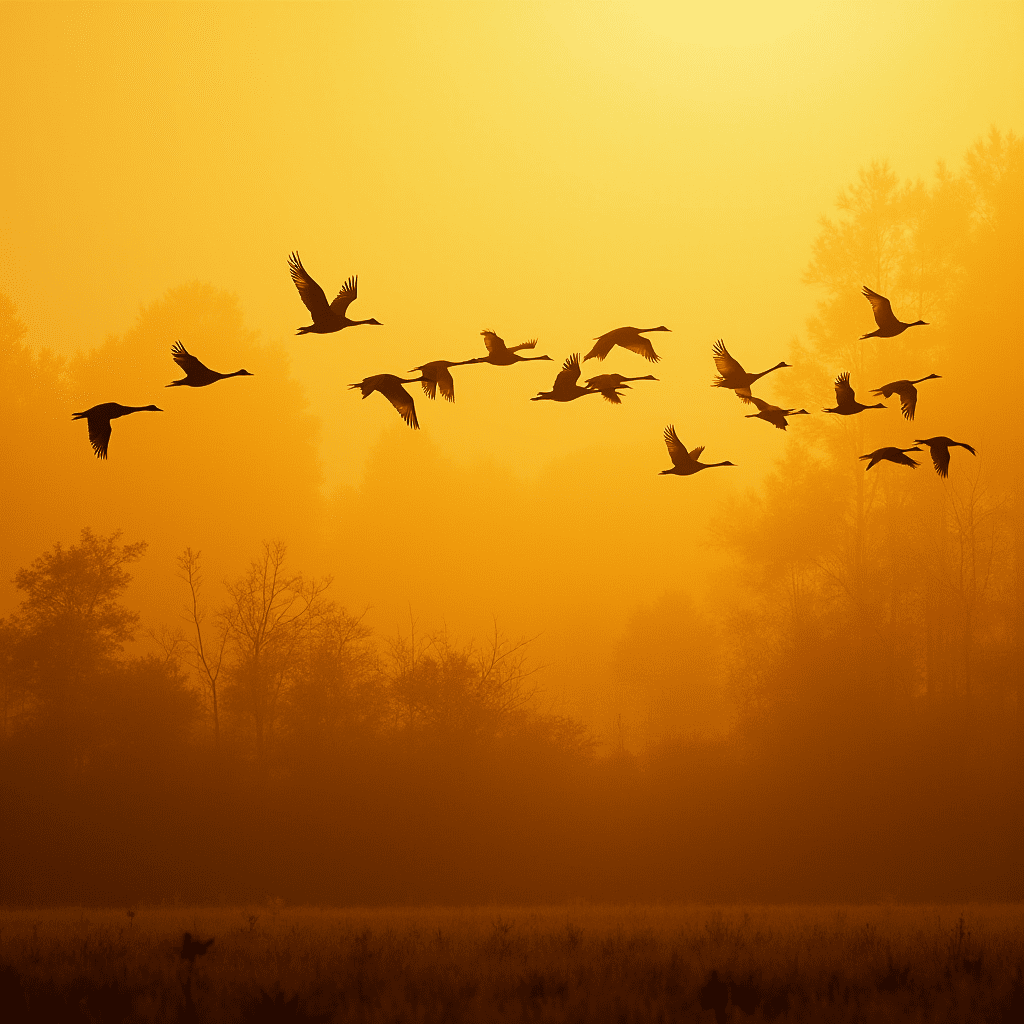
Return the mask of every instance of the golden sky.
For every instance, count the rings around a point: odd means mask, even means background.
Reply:
[[[741,419],[730,396],[710,390],[712,342],[721,337],[750,370],[785,359],[819,296],[801,281],[821,214],[831,213],[836,195],[871,159],[887,160],[902,178],[930,177],[939,158],[954,163],[990,125],[1021,131],[1024,6],[1018,3],[915,3],[730,3],[488,3],[4,4],[0,9],[0,131],[6,143],[0,213],[0,289],[15,301],[31,342],[69,355],[129,331],[141,309],[182,284],[200,280],[238,295],[247,327],[285,348],[320,429],[326,487],[360,487],[368,458],[383,446],[417,446],[460,464],[491,463],[548,492],[563,511],[579,475],[604,478],[607,507],[581,501],[579,546],[633,551],[633,576],[589,597],[615,620],[672,584],[658,548],[637,540],[673,527],[694,537],[716,501],[758,480],[793,437]],[[375,372],[401,373],[431,358],[463,359],[483,353],[481,328],[493,328],[511,344],[535,337],[554,363],[456,370],[458,404],[430,403],[416,391],[422,433],[412,437],[379,395],[362,402],[345,386]],[[619,351],[596,370],[658,375],[659,383],[637,385],[620,408],[595,399],[566,406],[526,401],[549,386],[561,360],[607,330],[624,325],[670,327],[653,338],[663,360],[655,367]],[[293,337],[309,319],[287,274],[291,249],[330,295],[358,273],[359,297],[349,315],[383,322],[326,336]],[[671,421],[687,445],[705,444],[709,461],[730,460],[740,466],[687,481],[655,477],[668,463],[660,432]],[[178,374],[167,355],[165,381],[117,368],[120,390],[93,401],[171,402],[162,386]],[[388,591],[396,609],[415,599],[473,606],[455,571],[436,591]],[[245,364],[210,342],[198,355],[224,371]],[[167,536],[158,570],[191,539]],[[473,614],[513,613],[484,603]],[[480,573],[515,572],[496,561]],[[558,538],[539,540],[558,559]],[[643,479],[645,505],[630,502]],[[90,460],[84,438],[68,434]]]

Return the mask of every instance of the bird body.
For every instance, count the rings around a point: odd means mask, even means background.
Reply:
[[[836,379],[834,383],[837,404],[835,408],[823,409],[822,412],[844,415],[852,415],[868,409],[881,408],[887,408],[883,403],[867,406],[856,401],[854,389],[850,386],[850,376],[848,372],[842,372]]]
[[[111,434],[111,420],[139,411],[163,411],[154,405],[142,407],[130,407],[111,402],[98,405],[80,413],[73,413],[73,420],[87,419],[89,439],[99,459],[107,459],[107,448]]]
[[[976,455],[976,451],[971,445],[953,440],[945,436],[938,436],[928,439],[916,439],[914,443],[926,445],[929,449],[935,470],[940,477],[947,478],[950,459],[949,448],[956,446],[963,447],[973,455]]]
[[[550,400],[558,402],[568,402],[589,394],[597,394],[602,393],[596,389],[579,386],[578,381],[581,373],[579,353],[575,353],[566,359],[560,372],[557,374],[551,391],[547,392],[540,392],[530,401],[545,400]]]
[[[289,256],[289,266],[292,279],[304,304],[313,318],[313,324],[298,329],[296,334],[317,333],[323,334],[332,333],[355,325],[381,325],[379,321],[372,318],[364,320],[353,320],[347,317],[347,309],[357,296],[357,276],[351,276],[333,301],[329,305],[324,291],[305,270],[296,251]]]
[[[165,386],[178,386],[203,387],[226,378],[252,374],[243,369],[230,373],[225,374],[214,371],[205,366],[199,359],[187,352],[179,340],[172,348],[172,357],[179,367],[186,373],[186,377]]]
[[[921,325],[928,325],[925,321],[919,320],[913,323],[905,323],[898,320],[893,313],[889,299],[863,285],[861,294],[869,300],[877,327],[875,331],[861,336],[861,340],[873,337],[888,338],[895,337],[910,327]]]
[[[451,367],[469,364],[478,361],[473,359],[455,362],[444,360],[437,360],[412,368],[409,372],[419,371],[422,375],[421,386],[424,392],[430,399],[435,400],[438,389],[447,401],[455,402],[454,385],[454,380],[450,372]]]
[[[508,366],[520,361],[551,361],[551,357],[546,355],[534,356],[522,356],[518,354],[520,350],[533,349],[537,344],[537,338],[508,348],[503,340],[495,332],[488,330],[481,331],[488,354],[468,361],[468,363],[487,363],[498,366]]]
[[[759,411],[754,414],[749,414],[745,418],[760,418],[782,430],[787,430],[787,417],[802,414],[810,414],[804,409],[795,410],[779,408],[753,396],[747,397],[740,395],[741,400],[749,404],[754,404]]]
[[[903,416],[910,422],[914,419],[918,395],[915,385],[929,379],[941,379],[939,375],[931,374],[926,377],[914,381],[902,380],[892,382],[872,391],[872,395],[890,399],[894,393],[900,397]]]
[[[669,332],[668,327],[661,326],[643,329],[627,326],[612,330],[594,339],[596,343],[588,354],[584,357],[584,361],[594,358],[602,360],[607,356],[613,347],[617,345],[642,356],[650,362],[657,362],[661,359],[655,352],[649,339],[641,336],[647,333],[658,331]]]
[[[408,425],[414,429],[419,429],[413,398],[402,385],[425,381],[426,377],[403,379],[391,374],[379,374],[365,378],[362,382],[349,385],[350,389],[361,389],[363,400],[374,392],[378,392],[388,399]]]
[[[674,467],[661,471],[660,475],[672,474],[686,476],[694,474],[704,469],[722,466],[733,466],[734,464],[727,461],[715,464],[704,464],[697,461],[704,450],[704,446],[700,446],[688,452],[679,440],[672,424],[665,428],[663,436]]]
[[[742,398],[751,398],[750,387],[756,380],[777,369],[791,366],[783,361],[768,369],[759,373],[749,373],[744,370],[741,364],[730,355],[720,338],[713,348],[714,360],[720,376],[713,382],[712,386],[733,389]]]
[[[866,470],[870,470],[876,464],[884,460],[914,468],[920,464],[904,453],[912,451],[919,452],[923,450],[915,446],[907,449],[900,449],[896,447],[886,447],[878,449],[871,453],[858,457],[862,460],[869,460]]]
[[[182,947],[179,954],[181,959],[185,960],[194,965],[195,957],[205,955],[209,948],[213,944],[214,939],[203,941],[193,940],[192,936],[190,932],[184,932]]]
[[[621,399],[618,393],[619,389],[629,389],[629,382],[643,380],[651,380],[655,381],[659,379],[651,375],[632,377],[626,377],[617,373],[603,374],[587,379],[586,383],[590,389],[600,392],[606,400],[614,404],[621,404]]]

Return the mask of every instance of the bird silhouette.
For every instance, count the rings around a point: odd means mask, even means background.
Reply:
[[[760,418],[782,430],[787,430],[787,417],[802,414],[810,414],[804,409],[784,409],[770,404],[756,397],[740,395],[741,400],[746,403],[755,405],[759,411],[754,414],[749,414],[745,418]]]
[[[688,452],[679,440],[672,424],[665,428],[663,436],[674,467],[661,471],[659,475],[673,474],[686,476],[691,475],[707,468],[714,468],[720,466],[733,466],[734,464],[727,461],[714,464],[704,464],[697,461],[704,450],[704,446],[700,446]]]
[[[878,449],[871,453],[858,457],[862,460],[869,460],[866,470],[870,470],[875,465],[883,460],[915,468],[920,464],[904,453],[912,451],[919,452],[923,450],[915,446],[907,449],[900,449],[896,447],[885,447]]]
[[[205,941],[193,940],[192,936],[190,932],[185,932],[181,949],[179,953],[180,959],[187,960],[190,964],[194,964],[195,957],[205,955],[209,948],[214,942],[213,938]]]
[[[777,369],[791,366],[783,361],[768,369],[759,373],[749,373],[744,370],[740,363],[730,355],[721,339],[719,339],[713,349],[714,360],[720,376],[713,382],[712,386],[732,389],[743,398],[751,398],[750,387],[756,380]]]
[[[837,404],[835,408],[821,410],[824,412],[842,415],[852,415],[868,409],[881,408],[887,408],[883,403],[867,406],[856,401],[854,389],[850,386],[850,376],[848,372],[842,372],[836,379],[834,384]]]
[[[589,388],[600,392],[606,400],[614,404],[621,404],[621,399],[618,393],[620,389],[629,389],[629,381],[650,380],[656,381],[659,379],[651,375],[632,377],[625,377],[617,373],[596,375],[586,381]]]
[[[252,375],[249,371],[243,369],[227,374],[217,372],[206,367],[199,359],[187,352],[179,340],[172,348],[172,358],[186,374],[185,378],[173,382],[166,387],[177,386],[203,387],[220,380],[235,376]]]
[[[578,381],[581,373],[579,353],[574,353],[566,359],[561,370],[556,376],[551,392],[540,392],[530,400],[550,400],[558,402],[568,402],[589,394],[597,394],[602,393],[595,389],[579,386]]]
[[[454,366],[466,365],[478,361],[472,359],[457,362],[442,360],[437,360],[412,368],[409,372],[419,371],[422,375],[421,386],[428,398],[435,400],[438,389],[447,401],[455,402],[454,381],[449,369]]]
[[[414,429],[419,429],[413,398],[402,385],[425,381],[425,377],[403,379],[391,374],[379,374],[365,378],[362,382],[349,385],[350,389],[361,389],[363,400],[374,392],[378,392],[388,399],[408,425]]]
[[[658,331],[669,332],[667,327],[661,326],[644,329],[627,326],[610,331],[594,339],[596,343],[588,354],[584,357],[584,361],[594,358],[602,360],[607,356],[613,347],[617,345],[642,356],[649,361],[657,362],[661,359],[655,352],[649,339],[642,337],[643,334]]]
[[[312,278],[304,268],[296,251],[289,256],[290,273],[301,298],[313,318],[313,325],[297,328],[296,334],[317,333],[321,334],[332,333],[355,325],[382,325],[376,319],[352,320],[346,315],[349,305],[357,298],[357,276],[351,276],[333,301],[328,305],[324,291]]]
[[[971,445],[953,440],[945,436],[937,436],[929,439],[915,439],[915,444],[925,444],[929,449],[935,471],[943,478],[947,478],[950,459],[950,448],[956,446],[962,447],[969,451],[972,455],[976,455],[976,451]]]
[[[551,357],[546,355],[534,356],[522,356],[518,354],[519,350],[535,348],[538,339],[533,339],[515,346],[507,347],[503,339],[491,330],[482,330],[482,334],[488,355],[466,361],[472,363],[487,363],[498,366],[508,366],[520,361],[537,361],[544,360],[551,361]]]
[[[919,320],[913,323],[905,323],[898,320],[893,313],[889,299],[864,286],[861,293],[870,302],[877,327],[876,331],[861,336],[861,340],[873,337],[888,338],[895,337],[910,327],[921,325],[928,325],[925,321]]]
[[[889,399],[894,394],[899,396],[904,417],[911,422],[914,418],[918,395],[915,385],[929,379],[941,379],[939,375],[931,374],[926,377],[914,381],[900,380],[892,382],[872,391],[872,395]]]
[[[98,405],[80,413],[73,413],[73,420],[87,419],[89,439],[99,459],[107,459],[107,448],[111,434],[111,420],[139,411],[164,411],[153,405],[142,407],[130,407],[111,402]]]

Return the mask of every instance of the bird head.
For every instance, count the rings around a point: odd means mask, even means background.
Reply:
[[[148,405],[141,411],[164,411],[153,405]]]
[[[791,368],[791,364],[786,363],[782,361],[777,364],[775,368]]]
[[[380,322],[373,318],[371,318],[364,323],[367,325],[371,325],[384,326]]]
[[[651,331],[656,331],[671,332],[670,329],[664,326],[659,326],[651,329],[647,333]]]
[[[923,379],[941,379],[941,375],[931,374],[927,377]]]
[[[238,371],[237,375],[242,375],[249,376],[253,375],[253,374],[246,370],[243,369]]]
[[[807,410],[803,409],[792,411],[786,414],[790,416],[802,414],[809,414]]]
[[[546,360],[551,361],[552,357],[546,355],[542,355],[538,357],[535,357],[535,359],[540,360]]]
[[[916,446],[909,448],[902,451],[906,452],[910,451],[919,452],[924,450]]]
[[[723,466],[728,466],[733,467],[736,465],[730,462],[732,461],[725,461],[721,463],[718,465]]]

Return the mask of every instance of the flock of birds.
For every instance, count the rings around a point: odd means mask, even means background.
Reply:
[[[407,379],[387,372],[370,376],[349,386],[365,398],[376,392],[388,400],[411,428],[419,429],[414,400],[403,385],[420,383],[427,398],[435,399],[438,391],[449,402],[456,401],[452,367],[483,363],[508,367],[518,362],[552,360],[548,355],[521,355],[536,348],[537,338],[510,347],[493,330],[483,330],[486,355],[457,361],[434,360],[410,369],[421,375]],[[346,314],[357,295],[357,276],[350,277],[330,304],[321,286],[305,270],[297,253],[291,253],[288,263],[292,280],[314,323],[298,328],[296,334],[327,334],[358,325],[382,325],[375,319],[353,320]],[[783,409],[753,395],[750,387],[767,374],[790,365],[784,361],[758,373],[748,373],[719,339],[712,352],[718,375],[711,386],[733,390],[742,402],[758,409],[746,418],[759,418],[785,431],[789,417],[809,414],[805,409]],[[580,384],[581,364],[579,352],[566,358],[549,391],[540,392],[530,400],[567,402],[598,393],[609,403],[621,404],[621,393],[637,381],[659,379],[651,375],[627,377],[617,373],[598,374]],[[944,436],[916,440],[913,448],[883,447],[860,457],[870,469],[883,460],[914,468],[920,464],[907,453],[923,451],[918,445],[926,445],[937,473],[944,478],[949,474],[950,448],[959,446],[976,455],[974,447]],[[666,327],[638,328],[626,326],[602,334],[582,360],[604,360],[617,345],[654,363],[660,360],[647,334],[670,330]],[[90,441],[98,457],[106,459],[112,420],[137,411],[163,411],[154,405],[135,407],[109,402],[72,415],[74,420],[86,419]],[[253,375],[243,368],[228,374],[211,370],[177,341],[172,349],[172,358],[186,376],[165,386],[205,387],[229,377]],[[699,461],[705,447],[685,448],[670,423],[663,435],[673,467],[660,473],[688,476],[708,468],[735,465],[731,462],[705,463]],[[894,316],[889,299],[864,286],[862,293],[870,302],[877,329],[860,338],[892,338],[925,321],[906,323]],[[918,398],[917,385],[940,376],[931,374],[916,380],[895,380],[872,391],[873,396],[889,399],[898,396],[904,416],[909,422],[914,419]],[[858,402],[846,371],[835,379],[836,406],[821,411],[846,417],[871,409],[888,408],[882,401],[869,406]]]

